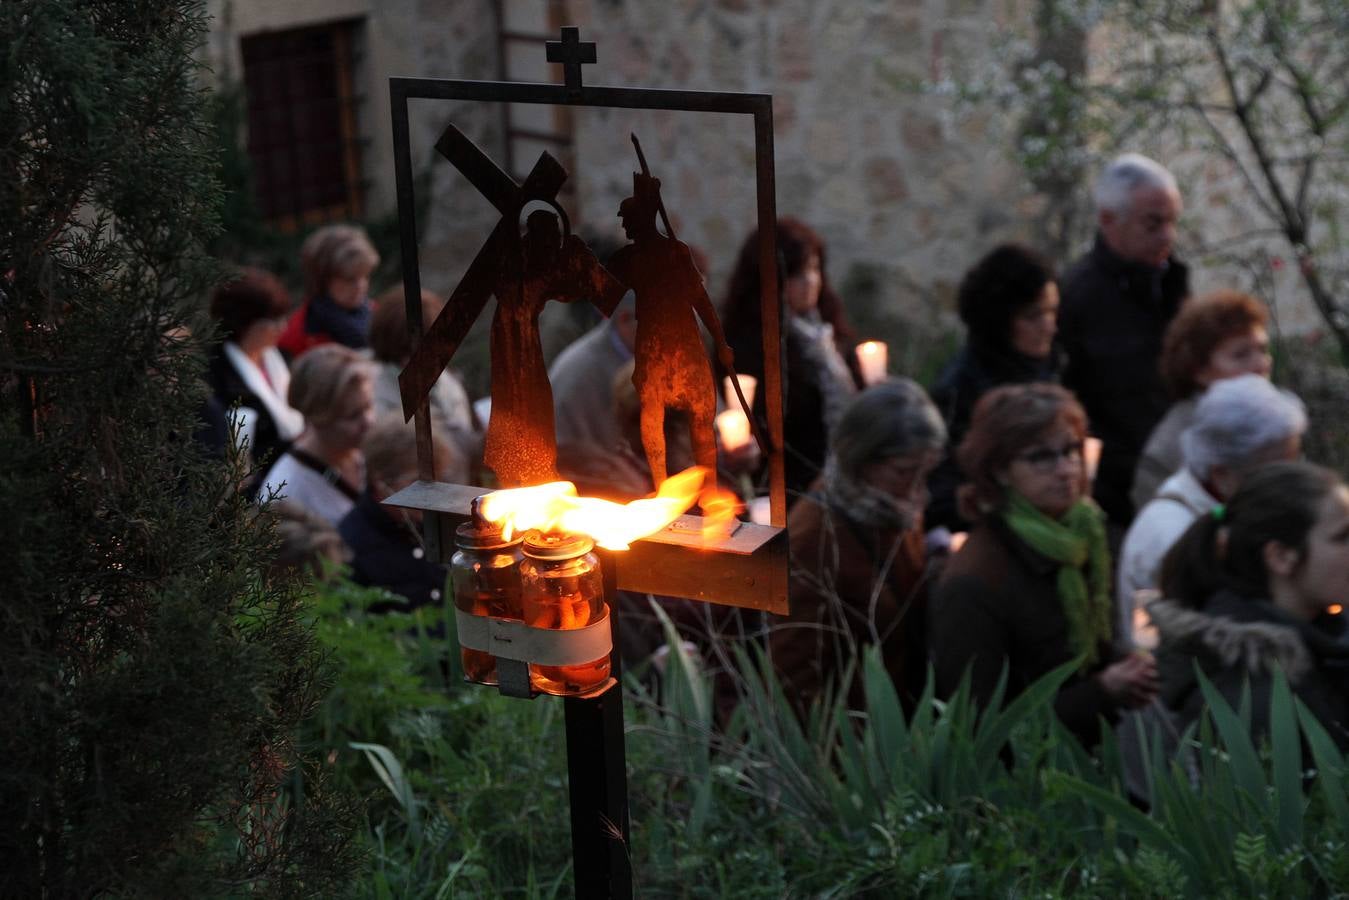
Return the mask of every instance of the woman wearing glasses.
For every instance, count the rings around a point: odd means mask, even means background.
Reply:
[[[846,407],[835,430],[822,476],[791,510],[789,521],[791,563],[790,615],[773,629],[768,640],[772,659],[789,695],[803,711],[827,690],[837,688],[850,660],[859,662],[862,645],[877,645],[902,702],[908,707],[922,694],[927,665],[925,556],[921,522],[928,475],[941,456],[946,437],[942,418],[924,391],[913,381],[895,378],[865,389]],[[855,672],[848,702],[856,709],[863,704],[859,673]]]
[[[962,490],[962,513],[976,523],[967,542],[948,564],[933,599],[931,644],[938,696],[950,696],[968,669],[972,696],[981,704],[989,703],[1004,665],[1008,669],[1007,698],[1014,697],[1040,676],[1075,659],[1078,668],[1060,690],[1054,706],[1061,721],[1088,747],[1099,740],[1098,717],[1114,721],[1121,709],[1139,708],[1152,700],[1157,690],[1156,667],[1148,655],[1117,656],[1112,648],[1114,624],[1109,557],[1102,514],[1088,496],[1088,483],[1082,451],[1086,430],[1085,411],[1070,393],[1057,385],[1033,384],[998,387],[979,401],[956,458],[971,482]]]

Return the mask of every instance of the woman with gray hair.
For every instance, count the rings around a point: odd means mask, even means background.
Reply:
[[[941,415],[922,388],[908,379],[890,379],[860,392],[841,414],[822,475],[789,513],[791,562],[790,615],[772,629],[769,641],[770,655],[788,694],[802,711],[838,686],[839,678],[864,645],[877,644],[903,703],[910,707],[922,692],[927,660],[926,639],[925,554],[922,521],[928,475],[940,460],[947,436]],[[860,679],[854,677],[849,696],[850,705],[861,704]]]
[[[1251,472],[1268,463],[1297,459],[1301,450],[1301,438],[1308,424],[1304,405],[1295,395],[1274,386],[1259,374],[1247,374],[1214,382],[1198,401],[1192,425],[1181,435],[1183,466],[1165,481],[1136,517],[1123,542],[1117,576],[1117,597],[1120,614],[1117,638],[1123,642],[1149,647],[1155,644],[1155,636],[1135,595],[1158,586],[1163,557],[1193,521],[1228,500]]]

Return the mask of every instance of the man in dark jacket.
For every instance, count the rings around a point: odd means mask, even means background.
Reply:
[[[1058,333],[1068,359],[1062,383],[1076,393],[1089,415],[1091,430],[1104,444],[1094,488],[1095,498],[1118,528],[1126,527],[1134,515],[1129,493],[1136,461],[1150,433],[1170,403],[1158,370],[1163,333],[1189,291],[1188,268],[1172,256],[1181,198],[1173,176],[1157,162],[1137,154],[1125,154],[1109,164],[1094,188],[1098,230],[1093,248],[1063,275]]]

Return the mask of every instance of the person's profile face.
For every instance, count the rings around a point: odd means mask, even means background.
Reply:
[[[1100,227],[1111,249],[1122,258],[1128,261],[1153,268],[1162,268],[1173,252],[1178,222],[1182,209],[1182,202],[1178,191],[1146,185],[1133,191],[1126,209],[1121,212],[1102,211],[1100,215]]]
[[[1308,533],[1302,558],[1292,576],[1292,583],[1308,612],[1318,613],[1335,604],[1344,604],[1349,595],[1349,488],[1340,485],[1321,502],[1315,523]]]
[[[1050,281],[1045,284],[1035,301],[1017,310],[1010,323],[1009,343],[1012,349],[1021,355],[1035,359],[1047,359],[1050,355],[1057,330],[1057,315],[1060,301],[1058,288],[1055,282]]]
[[[333,417],[314,427],[323,434],[325,442],[337,449],[349,450],[359,448],[375,420],[373,383],[368,379],[359,379],[339,401]]]

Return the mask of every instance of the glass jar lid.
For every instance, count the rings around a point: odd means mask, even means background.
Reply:
[[[480,506],[481,497],[473,499],[471,519],[456,529],[455,543],[460,549],[473,550],[496,549],[517,545],[521,542],[521,536],[515,536],[510,540],[504,539],[501,526],[487,520],[481,515]]]
[[[562,560],[580,557],[594,548],[594,540],[587,535],[561,532],[532,531],[524,537],[523,551],[526,556],[542,560]]]

